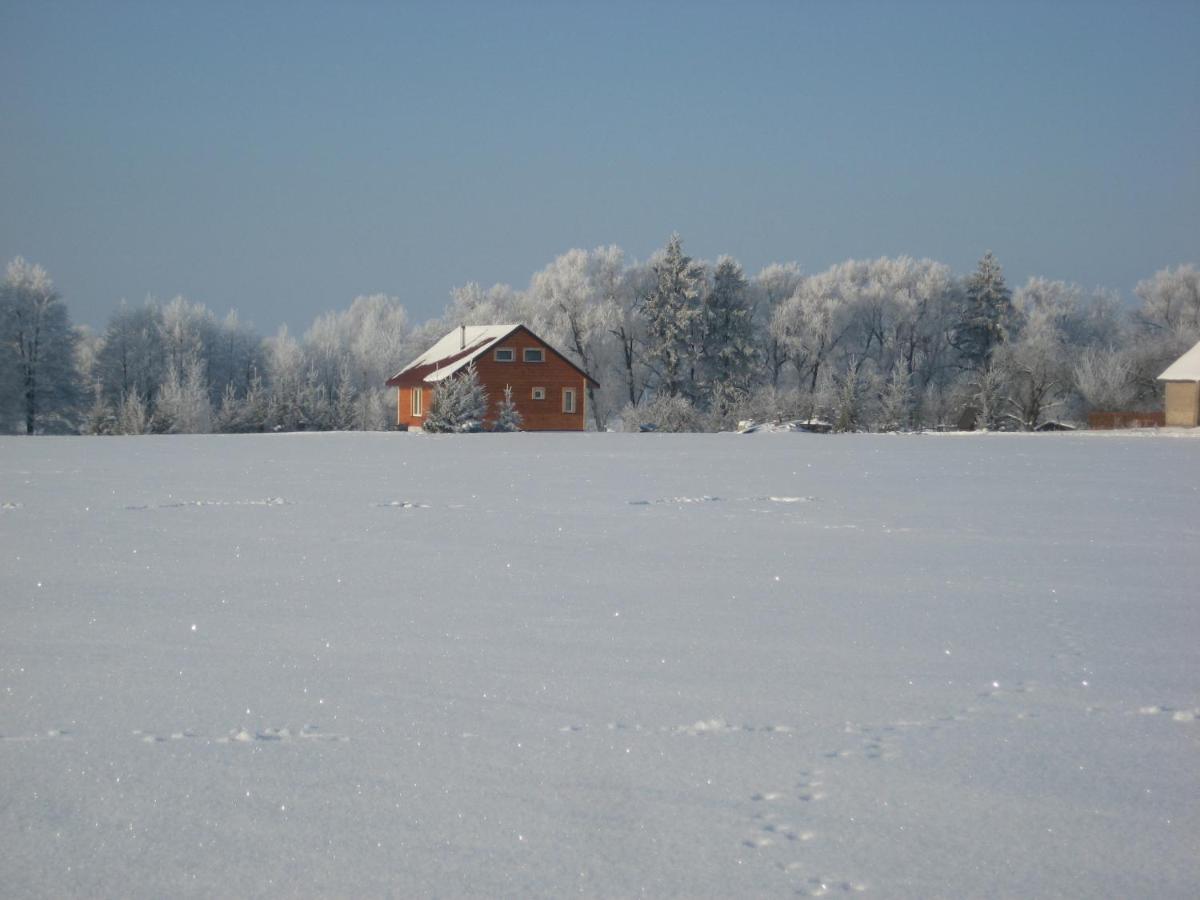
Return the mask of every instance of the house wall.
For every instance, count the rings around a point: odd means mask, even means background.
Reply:
[[[411,411],[412,393],[413,387],[397,387],[397,424],[412,428],[421,427],[424,419],[424,414],[428,411],[432,398],[433,390],[428,385],[423,389],[422,404],[422,416],[414,417]]]
[[[1165,388],[1165,418],[1167,426],[1197,427],[1200,423],[1200,382],[1167,382]]]
[[[546,345],[524,329],[520,329],[508,338],[485,351],[475,362],[478,375],[488,394],[489,411],[488,422],[494,419],[496,406],[502,401],[505,384],[511,385],[515,404],[522,416],[522,429],[529,431],[556,430],[585,430],[585,379],[578,371],[561,359]],[[544,363],[524,363],[522,351],[526,348],[542,348],[546,354]],[[575,413],[562,412],[562,392],[565,387],[575,389]],[[495,362],[494,349],[514,348],[516,360],[511,363]],[[545,387],[546,400],[532,400],[533,387]]]

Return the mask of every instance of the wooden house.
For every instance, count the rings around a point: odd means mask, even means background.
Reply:
[[[1158,380],[1165,383],[1165,396],[1164,400],[1165,422],[1166,426],[1197,427],[1200,423],[1200,341],[1158,376]]]
[[[399,427],[421,428],[440,383],[464,373],[469,363],[474,362],[478,378],[488,395],[489,411],[485,419],[485,428],[493,422],[506,386],[511,386],[514,403],[522,418],[522,431],[582,431],[585,427],[585,399],[588,385],[597,386],[596,381],[523,324],[461,326],[445,336],[385,383],[397,389],[396,423]]]

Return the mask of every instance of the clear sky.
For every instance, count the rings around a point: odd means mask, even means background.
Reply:
[[[470,281],[525,285],[533,272],[570,247],[615,243],[645,259],[677,229],[693,256],[735,255],[751,273],[770,261],[797,259],[809,273],[851,256],[927,255],[967,272],[987,248],[996,253],[1013,283],[1037,274],[1123,290],[1162,267],[1200,259],[1200,2],[619,3],[69,3],[0,1],[0,258],[23,255],[48,267],[78,321],[101,325],[120,298],[188,296],[222,313],[233,307],[267,333],[283,322],[300,331],[321,311],[344,307],[361,292],[398,294],[417,320],[439,313],[454,286]]]

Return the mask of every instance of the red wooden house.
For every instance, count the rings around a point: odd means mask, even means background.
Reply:
[[[515,405],[522,418],[522,429],[529,431],[562,430],[585,430],[585,388],[598,384],[581,369],[523,325],[461,326],[448,334],[385,383],[397,389],[397,426],[421,427],[440,382],[464,373],[469,363],[474,360],[478,378],[488,394],[489,411],[485,419],[485,428],[493,421],[506,386],[511,386]]]

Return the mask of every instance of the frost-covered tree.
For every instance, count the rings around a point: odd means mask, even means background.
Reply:
[[[975,423],[978,428],[990,430],[1001,430],[1007,422],[1005,414],[1005,393],[1006,381],[1004,369],[994,361],[989,361],[986,366],[968,373],[965,377],[970,390],[970,399],[977,412]]]
[[[679,234],[673,234],[663,253],[653,265],[655,283],[642,305],[646,326],[646,352],[648,361],[659,376],[658,390],[668,396],[676,396],[691,386],[686,383],[688,373],[694,361],[694,336],[702,317],[700,300],[704,284],[704,268],[684,254]]]
[[[75,360],[76,334],[71,325],[68,312],[45,269],[18,257],[8,264],[4,279],[0,283],[0,429],[19,423],[26,434],[32,434],[49,426],[67,430],[81,395]]]
[[[194,353],[183,360],[182,364],[171,363],[166,380],[160,388],[156,399],[153,422],[154,430],[161,433],[190,434],[207,433],[212,430],[212,409],[202,361]]]
[[[772,333],[785,347],[801,390],[814,393],[827,366],[849,331],[848,306],[841,295],[842,280],[836,268],[804,280],[793,295],[777,308],[771,324]]]
[[[658,281],[651,263],[638,263],[626,270],[616,293],[616,319],[610,330],[618,345],[620,381],[624,388],[624,395],[627,406],[636,406],[643,398],[650,373],[643,353],[646,343],[646,322],[644,314],[646,300]]]
[[[128,435],[138,435],[148,433],[150,429],[150,418],[147,405],[140,395],[135,392],[131,392],[123,400],[118,409],[116,433]]]
[[[623,430],[630,432],[648,431],[671,432],[687,432],[703,430],[703,418],[688,398],[681,395],[658,394],[637,406],[629,405],[622,412],[621,417]]]
[[[290,431],[298,429],[307,421],[303,396],[306,392],[306,373],[304,355],[299,343],[290,335],[286,326],[281,326],[277,334],[265,341],[267,383],[270,388],[264,425],[270,428]]]
[[[1123,411],[1131,409],[1137,398],[1136,370],[1133,358],[1129,352],[1117,349],[1092,347],[1084,350],[1072,370],[1075,388],[1088,410],[1113,411]]]
[[[867,366],[852,356],[847,361],[845,368],[833,376],[833,396],[834,430],[841,432],[857,431],[868,422],[867,404],[872,384],[872,378]]]
[[[514,401],[511,385],[506,384],[501,399],[497,404],[492,431],[501,432],[513,432],[521,430],[522,417]]]
[[[619,247],[609,246],[589,251],[574,249],[560,256],[544,269],[534,275],[523,303],[532,328],[550,342],[559,347],[592,378],[601,381],[601,366],[615,357],[613,327],[619,319],[619,294],[623,288],[623,255]],[[590,381],[587,386],[587,402],[598,430],[602,429],[609,412],[608,404],[600,402]]]
[[[879,406],[880,416],[879,426],[888,432],[905,429],[911,425],[912,411],[912,377],[903,359],[897,358],[881,390]]]
[[[423,429],[430,432],[452,432],[475,431],[480,429],[487,411],[487,394],[479,379],[473,359],[465,369],[441,380],[435,387],[431,404],[424,421]]]
[[[732,257],[722,256],[714,269],[711,289],[704,296],[702,307],[703,337],[703,371],[713,407],[723,409],[732,404],[733,398],[745,396],[748,392],[757,369],[759,358],[753,327],[753,311],[748,283],[739,264]]]
[[[1136,319],[1147,329],[1183,335],[1183,343],[1200,338],[1200,270],[1191,264],[1160,270],[1151,278],[1139,282],[1135,288],[1135,294],[1141,303]]]
[[[765,368],[762,378],[775,389],[779,387],[781,373],[788,361],[788,346],[770,327],[777,308],[795,293],[803,279],[801,268],[796,262],[770,264],[760,271],[750,283],[750,288],[754,310],[754,332],[761,346],[761,358]]]
[[[1003,378],[1005,411],[1009,420],[1022,430],[1034,430],[1045,421],[1047,414],[1064,403],[1071,386],[1071,375],[1066,350],[1060,332],[1050,324],[1042,323],[1039,327],[1027,330],[1019,340],[1004,345],[994,356],[994,361]]]
[[[953,336],[954,344],[970,368],[981,368],[989,361],[994,350],[1008,338],[1013,319],[1012,298],[1000,265],[989,250],[980,261],[976,271],[965,281],[962,311]]]

